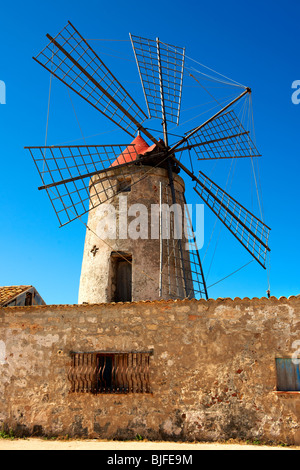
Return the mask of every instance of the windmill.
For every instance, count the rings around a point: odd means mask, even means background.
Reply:
[[[246,86],[240,94],[203,122],[187,132],[174,143],[170,144],[169,124],[179,125],[185,61],[185,49],[167,44],[158,39],[152,40],[129,34],[147,106],[148,116],[121,84],[88,43],[69,21],[59,34],[54,37],[47,34],[49,43],[34,59],[54,76],[122,130],[133,140],[125,144],[27,147],[34,161],[43,183],[39,189],[46,190],[61,226],[92,212],[124,191],[124,183],[129,179],[130,189],[147,178],[156,177],[162,170],[167,184],[160,184],[160,200],[182,207],[186,205],[184,189],[180,190],[179,173],[184,174],[193,186],[196,200],[204,202],[229,231],[260,265],[265,268],[270,228],[200,170],[196,172],[194,163],[203,160],[256,157],[260,155],[249,134],[235,113],[234,106],[252,92]],[[157,268],[158,274],[153,281],[159,298],[209,297],[196,241],[192,236],[190,249],[186,247],[186,240],[176,239],[171,234],[164,243],[160,239]],[[160,118],[162,125],[162,138],[155,138],[144,122],[151,118]],[[125,263],[132,263],[132,258],[117,245],[114,255],[120,255]],[[90,258],[96,258],[98,249],[96,245],[88,248]],[[148,273],[144,265],[141,270],[145,283]],[[191,233],[193,233],[191,219],[187,213]],[[144,138],[150,141],[151,145],[146,144]],[[192,150],[194,158],[189,157]]]

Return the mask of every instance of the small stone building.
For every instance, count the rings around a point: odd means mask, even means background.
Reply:
[[[0,307],[19,306],[44,305],[46,304],[35,288],[32,286],[20,285],[22,286],[6,286],[0,287]]]
[[[43,305],[0,308],[0,426],[20,436],[31,435],[62,436],[113,439],[133,439],[138,435],[148,439],[190,441],[219,441],[234,438],[300,445],[300,382],[299,378],[300,338],[300,296],[288,298],[181,300],[146,301],[77,305]]]

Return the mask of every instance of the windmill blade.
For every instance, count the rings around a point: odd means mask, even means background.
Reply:
[[[225,111],[231,107],[236,103],[243,98],[249,93],[251,93],[251,89],[250,88],[246,88],[241,94],[229,103],[227,105],[206,121],[195,128],[186,133],[187,135],[180,140],[174,145],[172,147],[168,152],[170,156],[175,152],[182,150],[186,149],[185,148],[181,146],[187,142],[196,134],[200,132],[202,128],[203,128],[213,121],[217,119],[221,114],[225,113]]]
[[[30,152],[44,185],[38,189],[46,190],[61,226],[66,224],[80,217],[92,209],[107,201],[121,191],[128,189],[126,185],[131,186],[138,181],[137,173],[138,163],[144,157],[138,157],[135,145],[76,146],[27,147],[24,147]],[[117,189],[122,181],[122,189]]]
[[[185,147],[176,149],[175,152],[193,148],[199,160],[223,159],[230,158],[234,158],[257,157],[261,156],[255,146],[250,137],[249,132],[245,130],[242,124],[236,115],[234,109],[220,115],[216,118],[208,123],[191,136],[188,140],[189,145]]]
[[[207,289],[195,236],[192,225],[191,219],[183,192],[175,190],[175,195],[176,203],[181,207],[182,213],[179,217],[174,208],[174,212],[166,213],[162,210],[161,219],[162,255],[162,269],[161,273],[162,297],[169,298],[169,296],[176,298],[208,298]],[[174,203],[174,199],[172,193],[170,185],[166,185],[162,192],[162,201],[170,210]],[[181,238],[177,238],[178,229],[181,230]]]
[[[174,158],[175,161],[196,183],[195,191],[221,221],[246,249],[258,262],[261,266],[265,268],[266,255],[269,250],[268,241],[270,232],[270,228],[222,189],[209,178],[200,171],[198,178],[181,164],[178,160]]]
[[[56,77],[104,115],[134,138],[137,130],[141,131],[155,143],[159,142],[140,124],[148,117],[110,71],[103,62],[69,21],[65,28],[54,38],[47,34],[47,38],[51,41],[34,59]]]
[[[183,199],[185,207],[185,220],[187,232],[186,234],[187,238],[187,245],[186,249],[189,255],[190,271],[190,275],[193,283],[195,298],[198,294],[199,297],[208,299],[208,295],[206,281],[204,275],[196,238],[192,223],[191,215],[190,215],[187,204],[184,194],[183,195]]]
[[[185,53],[185,48],[170,45],[162,42],[157,39],[156,41],[136,36],[130,35],[130,36],[143,88],[149,114],[149,118],[156,117],[178,125],[180,114]]]
[[[190,298],[189,297],[193,296],[192,288],[191,283],[188,278],[185,259],[186,255],[181,238],[178,239],[179,259],[180,267],[182,275],[183,285],[182,287],[186,297]],[[168,170],[169,186],[173,205],[175,209],[176,213],[174,217],[174,231],[179,230],[178,223],[179,223],[178,218],[177,209],[178,211],[177,204],[176,191],[174,185],[173,173],[172,168],[172,164],[170,159],[168,159],[167,164],[168,164],[167,169]]]

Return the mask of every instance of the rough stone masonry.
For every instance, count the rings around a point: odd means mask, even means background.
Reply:
[[[235,299],[162,301],[82,305],[64,305],[0,308],[0,395],[1,399],[0,426],[20,436],[32,435],[61,436],[115,439],[131,439],[138,435],[148,439],[192,441],[218,441],[232,438],[257,439],[266,442],[300,444],[300,392],[281,392],[277,391],[276,358],[291,358],[295,356],[295,342],[300,341],[300,296],[287,298]],[[68,373],[71,363],[70,351],[128,351],[153,351],[150,360],[150,379],[151,393],[113,393],[109,394],[71,393]]]

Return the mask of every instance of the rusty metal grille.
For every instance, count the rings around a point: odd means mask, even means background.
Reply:
[[[150,393],[150,386],[149,369],[151,352],[75,352],[71,352],[71,366],[68,374],[68,378],[71,383],[70,393],[82,393],[103,394],[118,393],[122,394],[135,393]]]
[[[250,137],[249,132],[245,130],[242,124],[233,110],[222,114],[220,116],[210,122],[189,138],[189,143],[194,150],[199,160],[231,158],[258,157],[260,155]]]

